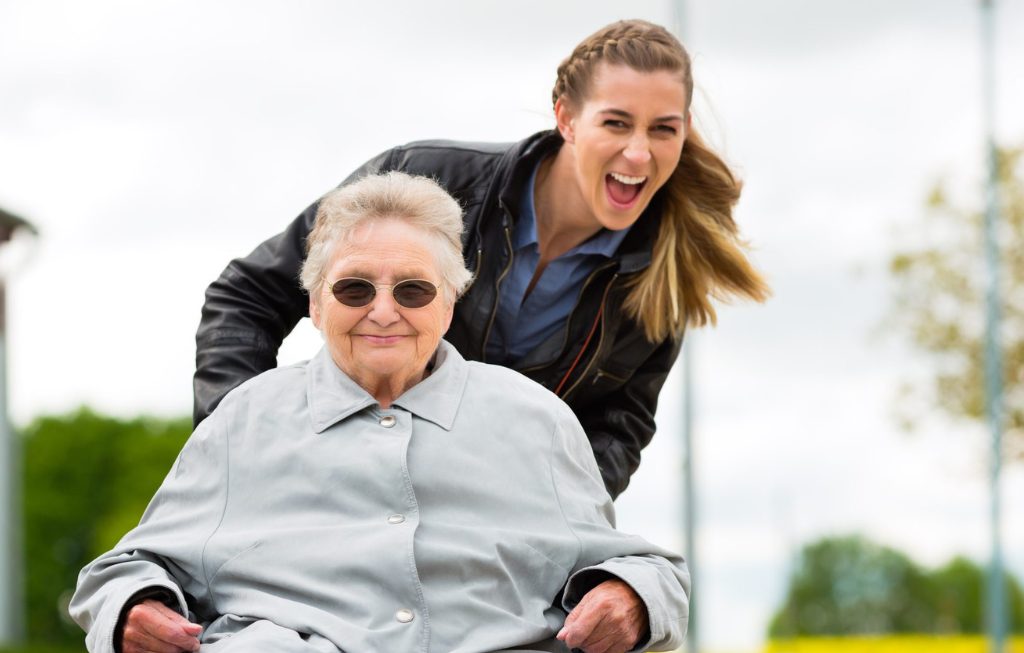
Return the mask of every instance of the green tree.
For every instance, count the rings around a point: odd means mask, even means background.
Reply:
[[[956,557],[946,565],[931,574],[937,589],[937,600],[936,631],[946,633],[983,633],[986,628],[984,611],[985,591],[988,571],[964,557]],[[1019,582],[1008,573],[1003,577],[1007,590],[1008,620],[1011,630],[1018,632],[1024,631],[1024,593]]]
[[[103,417],[84,409],[68,416],[38,418],[23,432],[24,470],[24,500],[28,637],[33,642],[58,645],[83,642],[83,633],[68,617],[65,609],[81,568],[96,556],[109,549],[135,525],[192,430],[190,418],[167,420],[142,418],[126,421]]]
[[[927,201],[926,221],[914,234],[920,244],[892,256],[889,267],[895,288],[892,316],[894,324],[934,363],[935,376],[924,385],[906,385],[901,410],[906,427],[916,423],[915,405],[936,406],[950,416],[982,420],[985,415],[985,395],[983,346],[985,334],[984,307],[986,292],[982,242],[982,212],[958,207],[950,200],[945,183],[936,184]],[[1024,457],[1024,170],[1024,147],[998,151],[998,202],[1001,219],[997,234],[1001,260],[1001,342],[1003,359],[1007,445],[1011,457]]]
[[[785,603],[772,620],[769,627],[769,637],[919,632],[930,631],[936,608],[934,586],[926,573],[900,552],[874,544],[858,536],[838,538],[827,538],[808,545],[803,549],[798,566],[791,579]]]
[[[983,607],[984,603],[985,572],[977,565],[964,557],[957,557],[945,566],[935,572],[935,577],[940,589],[938,596],[938,630],[944,632],[960,632],[975,633],[982,632],[984,625]]]
[[[875,544],[859,536],[821,539],[804,547],[798,566],[792,575],[784,604],[775,614],[769,626],[769,637],[822,636],[907,633],[983,633],[983,594],[985,571],[966,558],[958,557],[935,571],[925,570],[901,552]],[[1024,595],[1017,580],[1007,574],[1010,629],[1015,632],[1024,632]]]

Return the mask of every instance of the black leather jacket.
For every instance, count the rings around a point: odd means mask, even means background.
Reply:
[[[621,493],[639,464],[641,450],[650,442],[655,429],[654,417],[658,394],[679,351],[681,338],[650,343],[639,326],[625,315],[622,306],[630,277],[649,265],[660,209],[657,195],[620,247],[614,259],[598,269],[585,282],[565,329],[548,338],[511,367],[557,393],[575,411],[588,435],[609,492],[614,497]],[[458,303],[446,338],[469,360],[486,361],[485,346],[495,318],[499,284],[511,265],[511,235],[524,183],[538,160],[557,151],[563,142],[557,132],[542,132],[513,145],[423,141],[392,149],[366,163],[343,183],[373,172],[395,170],[433,177],[458,200],[465,210],[464,258],[475,279]],[[229,390],[258,373],[276,366],[276,354],[283,339],[308,312],[308,298],[296,280],[304,254],[304,242],[313,225],[318,206],[315,202],[294,220],[284,232],[263,243],[247,257],[233,261],[208,289],[197,336],[197,369],[194,380],[196,425],[207,416]]]

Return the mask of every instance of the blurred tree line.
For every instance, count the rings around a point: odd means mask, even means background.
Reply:
[[[919,351],[926,353],[935,373],[924,382],[905,384],[899,406],[903,426],[912,427],[934,407],[953,417],[984,421],[986,415],[984,350],[986,282],[982,235],[983,211],[959,207],[950,197],[947,183],[937,182],[926,201],[925,220],[914,229],[914,246],[892,255],[889,267],[895,290],[891,316],[893,322]],[[995,235],[1000,251],[1000,336],[1004,375],[1005,449],[1010,459],[1024,459],[1024,147],[999,149],[997,157],[999,224]]]
[[[985,570],[966,558],[957,557],[938,569],[925,569],[897,550],[878,545],[858,536],[822,539],[803,548],[798,565],[792,575],[784,604],[770,622],[769,637],[776,639],[801,636],[872,635],[909,633],[976,634],[985,632],[984,605]],[[1018,581],[1007,573],[1008,621],[1011,632],[1024,633],[1024,594]]]
[[[191,418],[168,419],[140,418],[126,421],[100,416],[84,408],[70,415],[37,419],[21,433],[24,456],[24,502],[28,639],[35,645],[78,645],[84,651],[84,632],[67,616],[67,606],[83,566],[110,548],[136,524],[193,429]]]

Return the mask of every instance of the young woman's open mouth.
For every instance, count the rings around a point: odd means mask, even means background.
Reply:
[[[647,181],[648,176],[630,176],[615,172],[612,172],[606,175],[606,191],[609,201],[613,207],[622,210],[629,210],[636,204]]]

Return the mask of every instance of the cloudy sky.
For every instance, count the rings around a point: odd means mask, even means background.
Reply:
[[[8,277],[9,402],[15,423],[86,404],[117,415],[190,413],[194,342],[204,290],[232,257],[244,255],[367,158],[393,145],[422,138],[510,141],[552,126],[549,97],[556,66],[578,41],[605,23],[630,16],[671,24],[673,3],[635,0],[628,11],[607,0],[502,3],[416,0],[268,2],[3,0],[0,4],[0,206],[31,219],[42,231],[37,242],[15,242],[0,258]],[[747,182],[737,216],[776,292],[768,305],[724,307],[718,328],[694,335],[698,517],[694,605],[703,642],[716,650],[757,647],[800,544],[822,535],[861,532],[934,565],[960,552],[982,560],[988,555],[985,430],[935,417],[912,437],[899,430],[891,416],[896,387],[926,364],[883,327],[890,290],[883,271],[887,256],[920,233],[922,200],[935,179],[947,178],[963,204],[979,203],[982,166],[978,3],[965,0],[776,0],[688,0],[682,29],[695,60],[697,124]],[[664,390],[657,435],[632,486],[619,501],[620,525],[669,546],[681,547],[680,431],[682,384],[674,375]],[[997,0],[998,135],[1006,144],[1024,144],[1024,86],[1015,75],[1024,59],[1024,0]],[[1005,548],[1018,577],[1024,574],[1024,474],[1018,467],[1005,474]],[[281,362],[301,361],[317,350],[320,336],[306,323],[284,345]]]

